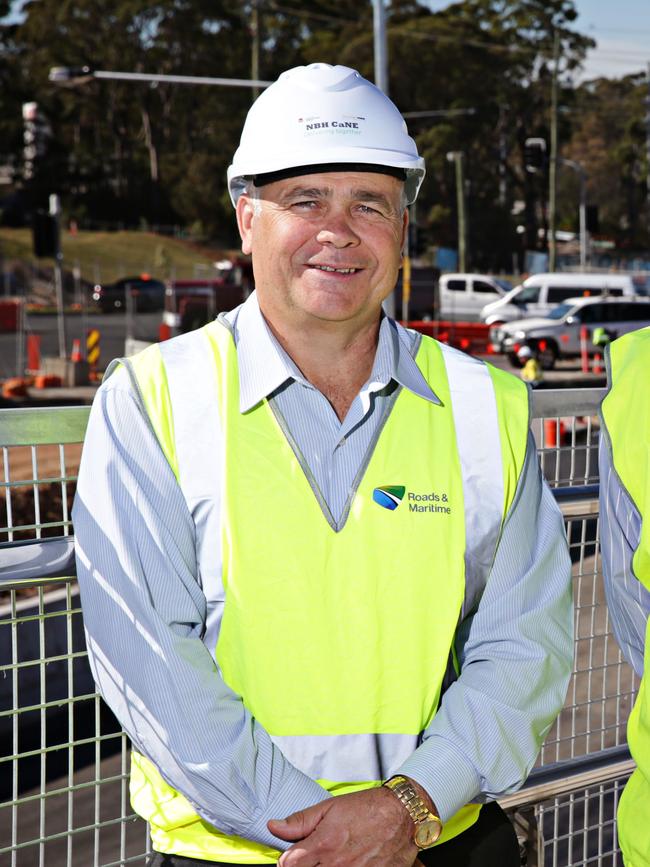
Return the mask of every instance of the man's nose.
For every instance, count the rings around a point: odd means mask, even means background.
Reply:
[[[329,214],[323,223],[317,234],[316,238],[319,243],[340,248],[357,245],[360,240],[358,236],[352,227],[349,215],[342,213],[336,214]]]

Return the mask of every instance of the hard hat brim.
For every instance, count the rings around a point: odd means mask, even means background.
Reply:
[[[228,186],[233,206],[244,191],[251,178],[264,174],[272,174],[289,170],[295,167],[328,166],[332,165],[352,167],[361,163],[368,166],[373,165],[390,169],[403,169],[406,173],[405,190],[408,203],[415,201],[425,173],[424,158],[384,149],[371,149],[364,147],[361,154],[350,153],[351,147],[328,149],[327,160],[323,161],[321,152],[320,159],[306,160],[304,152],[294,155],[288,153],[275,160],[266,160],[262,166],[258,160],[245,161],[237,156],[228,170]]]

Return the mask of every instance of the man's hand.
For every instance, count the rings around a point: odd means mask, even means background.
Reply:
[[[332,798],[295,813],[282,820],[268,821],[269,830],[276,836],[287,841],[299,841],[282,855],[278,862],[279,867],[371,867],[413,867],[420,864],[417,858],[418,850],[413,841],[413,822],[399,800],[387,789],[381,787]]]

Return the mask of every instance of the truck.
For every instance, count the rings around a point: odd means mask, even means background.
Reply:
[[[140,351],[153,343],[179,335],[201,327],[214,319],[219,313],[230,310],[242,303],[254,289],[252,265],[249,260],[242,258],[226,259],[215,263],[216,276],[192,279],[166,281],[162,313],[157,322],[141,321],[134,316],[133,304],[127,304],[127,326],[124,353],[127,357]],[[142,333],[143,326],[146,333]]]
[[[219,313],[230,310],[242,303],[253,290],[252,265],[246,260],[223,260],[215,264],[220,276],[213,278],[170,281],[167,285],[160,334],[161,339],[166,339],[201,327],[214,319]]]

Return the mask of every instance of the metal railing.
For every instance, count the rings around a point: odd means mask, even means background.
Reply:
[[[3,458],[4,512],[0,507],[0,743],[0,864],[12,867],[143,864],[147,845],[146,825],[131,812],[128,800],[128,741],[95,691],[87,662],[78,592],[70,565],[70,508],[88,408],[0,410],[0,446]],[[576,635],[575,665],[564,708],[545,740],[536,766],[523,790],[500,800],[514,820],[530,865],[622,864],[616,838],[615,809],[620,792],[633,767],[626,748],[625,727],[638,685],[612,637],[603,595],[598,551],[597,456],[598,423],[595,417],[602,389],[540,391],[533,394],[533,427],[542,467],[564,514],[573,562]],[[54,533],[60,558],[60,577],[39,579],[38,539]]]

